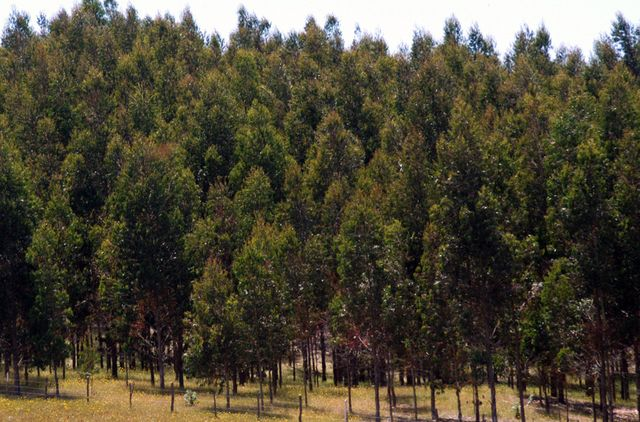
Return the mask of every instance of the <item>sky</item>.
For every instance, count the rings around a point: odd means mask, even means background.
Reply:
[[[350,45],[354,37],[355,28],[359,26],[362,32],[382,36],[393,53],[403,46],[410,46],[414,31],[420,29],[430,32],[437,40],[442,38],[442,30],[445,20],[452,15],[457,17],[466,33],[471,24],[477,23],[484,34],[492,37],[500,54],[504,54],[510,50],[515,34],[525,25],[534,30],[543,23],[551,34],[553,46],[579,47],[586,58],[590,57],[594,41],[609,32],[616,13],[620,12],[633,24],[640,24],[640,0],[539,0],[535,1],[497,0],[414,0],[316,0],[312,1],[284,0],[119,0],[118,5],[122,11],[132,4],[142,16],[154,16],[168,12],[178,19],[184,10],[189,7],[200,29],[211,35],[215,30],[226,39],[236,26],[238,8],[242,5],[259,17],[265,17],[283,34],[302,30],[308,17],[313,16],[319,24],[323,25],[327,15],[332,14],[338,18],[346,46]],[[35,27],[36,18],[41,12],[50,18],[63,8],[69,11],[79,1],[75,0],[0,0],[0,22],[4,28],[12,10],[27,11],[32,17],[32,23]]]

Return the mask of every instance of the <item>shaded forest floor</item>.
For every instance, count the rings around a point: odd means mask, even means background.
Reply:
[[[118,380],[110,380],[107,373],[95,375],[89,403],[86,402],[86,383],[77,372],[68,371],[66,380],[60,380],[60,390],[63,398],[57,399],[14,397],[0,394],[0,421],[69,421],[94,420],[117,421],[146,420],[179,420],[200,421],[209,420],[232,421],[256,420],[257,383],[239,387],[238,395],[231,398],[232,411],[226,411],[224,394],[217,397],[218,416],[214,418],[212,389],[188,379],[186,387],[197,391],[199,401],[193,406],[187,406],[182,393],[176,389],[175,400],[175,412],[171,414],[169,389],[164,393],[150,384],[148,374],[141,372],[132,372],[129,377],[134,383],[133,404],[129,409],[129,392],[123,376]],[[344,421],[344,407],[347,396],[347,387],[335,387],[329,380],[308,394],[308,406],[303,409],[303,421]],[[289,373],[281,390],[270,405],[268,391],[265,387],[265,409],[262,420],[277,421],[292,421],[298,418],[298,395],[304,393],[299,381],[294,383]],[[369,421],[374,412],[373,388],[360,386],[352,390],[352,401],[354,413],[348,420],[355,421]],[[553,403],[549,415],[534,397],[527,406],[527,421],[566,421],[566,407]],[[570,390],[570,421],[592,421],[590,398],[577,388]],[[498,388],[498,410],[501,420],[515,421],[514,406],[517,402],[517,392],[501,384]],[[394,412],[397,420],[413,420],[412,388],[406,387],[396,387],[398,405]],[[439,413],[443,420],[455,418],[457,414],[455,392],[449,388],[436,396]],[[428,390],[423,386],[417,388],[420,420],[428,420],[430,415]],[[471,387],[462,389],[461,398],[465,420],[470,420],[473,414]],[[616,415],[622,420],[637,420],[632,401],[619,403]],[[480,389],[482,402],[481,413],[489,418],[490,413],[488,389],[484,386]],[[388,418],[388,403],[385,399],[381,404],[383,414]],[[37,384],[38,380],[30,376],[30,385]],[[530,388],[528,394],[537,393],[537,388]],[[167,380],[173,380],[172,374],[168,374]],[[632,387],[631,397],[635,397],[635,391]],[[382,389],[380,393],[386,396],[386,389]],[[50,387],[49,393],[55,393],[54,389]]]

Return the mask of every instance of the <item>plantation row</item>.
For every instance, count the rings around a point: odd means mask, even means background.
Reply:
[[[113,0],[85,0],[69,11],[37,19],[37,29],[26,15],[14,11],[2,33],[0,63],[0,348],[4,369],[19,390],[21,371],[51,366],[56,378],[65,359],[89,372],[100,364],[121,378],[122,367],[147,369],[152,382],[166,389],[166,367],[172,367],[181,388],[186,375],[237,385],[256,377],[260,387],[276,392],[282,365],[297,356],[302,362],[296,373],[311,391],[316,377],[325,378],[330,360],[335,384],[372,383],[377,419],[388,380],[429,385],[432,417],[437,418],[436,391],[442,387],[473,387],[476,421],[479,417],[478,385],[489,385],[492,422],[497,421],[496,380],[507,381],[518,390],[520,419],[526,421],[525,384],[539,379],[539,395],[565,401],[568,377],[579,380],[603,421],[612,421],[616,399],[631,400],[632,384],[640,387],[640,29],[618,15],[608,35],[595,42],[593,55],[587,60],[578,49],[554,48],[546,28],[519,31],[509,52],[501,58],[476,25],[465,32],[454,17],[446,21],[442,40],[417,30],[410,46],[391,55],[383,39],[362,33],[346,48],[336,18],[328,17],[323,27],[310,17],[302,32],[283,34],[241,8],[237,27],[228,39],[199,30],[188,10],[177,20],[171,16],[142,19],[132,7],[121,13]]]

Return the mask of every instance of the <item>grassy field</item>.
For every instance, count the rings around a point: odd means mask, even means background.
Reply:
[[[232,412],[224,411],[225,399],[223,395],[217,398],[218,415],[216,420],[213,411],[213,396],[210,388],[188,380],[187,387],[198,391],[198,402],[193,406],[187,406],[181,392],[176,392],[174,414],[170,410],[170,395],[160,393],[157,388],[150,386],[147,373],[135,372],[129,375],[134,384],[133,404],[129,409],[129,393],[124,378],[117,380],[109,379],[106,373],[95,375],[93,382],[93,391],[87,404],[86,399],[86,384],[79,374],[68,371],[66,380],[61,380],[60,389],[63,397],[59,399],[0,397],[0,421],[73,421],[94,420],[109,421],[176,420],[203,421],[207,420],[234,421],[256,420],[256,402],[257,384],[250,384],[240,388],[237,396],[231,398]],[[308,395],[309,405],[303,409],[303,421],[344,421],[344,402],[347,397],[347,388],[335,387],[328,381]],[[265,411],[261,420],[278,421],[292,421],[298,418],[298,395],[303,393],[300,382],[294,383],[290,375],[272,404],[269,403],[268,390],[265,389]],[[368,421],[374,410],[373,387],[353,388],[353,406],[354,414],[349,417],[350,421]],[[591,421],[589,398],[576,389],[570,392],[571,411],[570,421]],[[503,385],[498,386],[498,410],[501,420],[515,420],[513,407],[517,402],[515,391]],[[566,420],[566,408],[554,406],[548,416],[536,400],[527,405],[527,416],[529,421],[551,421]],[[393,414],[407,420],[413,417],[411,387],[395,387],[399,403]],[[454,390],[446,390],[437,397],[440,416],[444,418],[454,418],[457,413]],[[419,418],[426,421],[430,416],[428,390],[424,387],[418,387]],[[463,414],[468,421],[473,415],[471,388],[465,388],[462,392]],[[622,420],[637,420],[636,413],[631,409],[634,404],[630,401],[626,403],[619,403],[619,415]],[[481,388],[482,414],[490,416],[488,389]],[[388,417],[388,404],[385,399],[381,404],[385,416]],[[36,377],[31,376],[30,381],[33,386]],[[538,389],[532,389],[528,393],[535,393]],[[170,373],[166,379],[173,379]]]

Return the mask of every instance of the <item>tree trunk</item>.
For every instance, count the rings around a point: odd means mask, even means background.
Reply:
[[[627,350],[623,349],[621,353],[620,360],[621,382],[621,398],[624,400],[629,400],[630,396],[629,389],[629,370],[627,356]]]
[[[548,415],[550,411],[550,405],[548,391],[548,378],[546,372],[542,372],[542,387],[543,391],[544,399],[545,410]]]
[[[19,362],[19,354],[17,336],[17,322],[15,316],[12,321],[10,337],[11,335],[12,364],[13,368],[14,384],[14,390],[15,394],[20,394],[21,390],[20,389]]]
[[[111,360],[111,365],[110,363],[111,371],[111,376],[113,379],[117,379],[118,377],[117,350],[117,346],[115,341],[111,340],[109,342],[109,356]]]
[[[306,346],[307,362],[307,378],[309,390],[311,393],[313,390],[313,366],[311,348],[311,343],[310,338],[307,338]]]
[[[282,388],[283,377],[282,372],[282,360],[281,356],[278,360],[278,379],[279,387]]]
[[[165,370],[164,366],[165,356],[165,347],[163,335],[163,330],[159,327],[156,332],[157,357],[158,373],[160,385],[160,389],[164,391],[165,385]]]
[[[591,400],[592,404],[593,420],[593,422],[597,422],[597,409],[595,401],[595,383],[593,380],[592,385],[593,385],[590,391]]]
[[[348,398],[349,412],[352,413],[352,374],[351,361],[348,356],[347,361],[347,367],[348,389]]]
[[[609,414],[607,404],[607,391],[606,360],[604,357],[604,351],[601,349],[600,356],[599,381],[600,405],[600,409],[602,412],[603,418],[603,422],[608,422]]]
[[[635,366],[636,386],[636,404],[638,415],[638,419],[640,422],[640,338],[637,338],[634,347]]]
[[[411,368],[411,381],[413,398],[414,412],[414,417],[417,422],[418,419],[418,410],[417,399],[416,386],[416,382],[413,365]],[[459,391],[458,393],[458,399],[459,397]]]
[[[391,353],[388,354],[387,367],[388,379],[387,386],[389,409],[390,421],[393,422],[394,419],[393,414],[393,409],[395,405],[393,397],[393,383],[392,362]]]
[[[432,376],[430,382],[430,402],[431,414],[431,418],[434,422],[438,420],[438,413],[436,403],[436,394],[435,381]]]
[[[225,371],[226,396],[226,409],[229,410],[230,408],[230,395],[229,376],[229,372],[227,368]]]
[[[257,368],[258,372],[259,384],[260,406],[261,410],[264,411],[264,404],[263,383],[263,372],[260,364],[259,363]]]
[[[462,422],[462,417],[461,400],[460,395],[461,389],[458,382],[456,382],[456,390],[455,388],[457,405],[458,418],[458,422]],[[417,419],[417,414],[416,416],[416,421]]]
[[[338,386],[338,375],[337,370],[338,372],[336,351],[335,347],[332,347],[332,364],[333,378],[333,382],[334,386]],[[295,366],[294,369],[295,371]]]
[[[11,351],[7,348],[4,352],[4,378],[6,379],[8,374],[10,373],[11,359]]]
[[[237,366],[234,362],[233,368],[233,372],[232,389],[232,393],[234,396],[237,395],[238,391],[238,371]]]
[[[269,397],[270,404],[272,405],[273,403],[273,370],[269,368],[268,377]]]
[[[609,382],[609,403],[610,421],[614,422],[614,410],[615,404],[614,406],[615,398],[615,376],[612,363],[609,366],[610,371]]]
[[[293,380],[295,383],[296,379],[296,359],[297,359],[295,346],[292,343],[291,352],[291,361],[293,369]]]
[[[476,370],[475,366],[472,366],[472,379],[473,399],[475,422],[480,422],[480,403],[479,396],[477,379],[476,374]]]
[[[177,334],[177,338],[175,342],[174,361],[174,367],[176,375],[176,378],[179,384],[179,389],[184,389],[184,368],[183,361],[184,341],[184,337],[182,331]]]
[[[380,405],[380,397],[379,393],[380,381],[380,375],[379,358],[377,348],[374,352],[374,386],[375,408],[375,422],[381,422]]]
[[[55,384],[56,398],[59,398],[59,381],[57,373],[57,363],[54,359],[53,366],[54,380]]]
[[[520,415],[520,419],[522,422],[526,422],[525,408],[524,395],[524,384],[521,358],[518,352],[517,354],[516,361],[516,381],[519,399]]]
[[[151,346],[150,349],[149,354],[149,358],[148,363],[150,371],[150,381],[152,386],[155,386],[155,366],[151,350]]]
[[[326,370],[326,344],[325,340],[324,327],[321,328],[320,337],[321,359],[321,361],[322,381],[325,382],[327,381]]]
[[[76,370],[77,362],[77,345],[78,341],[77,337],[77,333],[74,332],[72,342],[72,369]]]
[[[493,353],[491,349],[489,349],[488,352],[487,373],[491,399],[491,414],[492,422],[498,422],[498,418],[496,402],[496,388],[495,384],[496,382],[494,370],[493,359]]]

